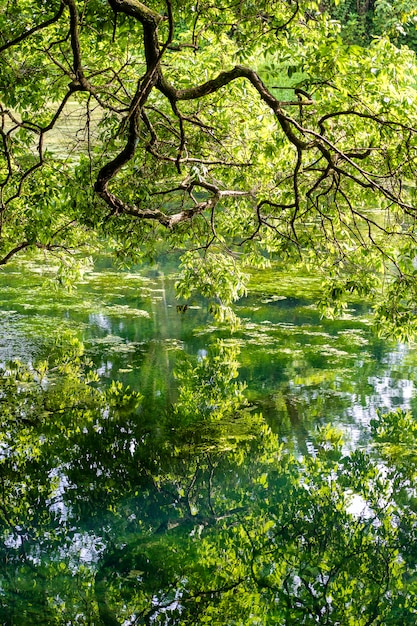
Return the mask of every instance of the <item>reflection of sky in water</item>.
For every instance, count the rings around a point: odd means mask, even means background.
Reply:
[[[412,410],[412,400],[415,396],[415,386],[413,381],[405,378],[390,376],[392,370],[397,366],[401,366],[409,351],[406,345],[400,344],[397,349],[387,353],[382,361],[387,368],[384,374],[377,376],[369,376],[366,381],[373,391],[365,395],[365,401],[353,392],[351,396],[351,406],[347,408],[345,415],[353,420],[354,424],[346,428],[349,441],[348,449],[354,448],[355,444],[359,444],[364,430],[369,428],[371,420],[377,418],[379,412],[387,413],[398,409],[407,410]]]
[[[69,567],[75,574],[81,563],[91,565],[98,562],[105,549],[105,542],[98,536],[91,532],[76,532],[69,537],[69,544],[65,545],[61,550],[60,558],[65,560],[69,559]],[[67,489],[71,489],[71,484],[65,472],[65,466],[53,468],[49,473],[49,479],[55,482],[55,487],[53,492],[47,502],[49,509],[59,521],[60,526],[64,526],[71,517],[71,511],[64,501],[64,496]]]
[[[412,381],[408,380],[394,380],[388,376],[383,377],[370,377],[368,380],[369,384],[374,387],[375,394],[379,400],[377,404],[387,410],[394,409],[400,406],[406,409],[410,408],[410,401],[414,394],[414,385]]]
[[[65,550],[64,555],[69,556],[74,568],[75,572],[81,563],[87,563],[92,564],[97,562],[105,549],[105,544],[103,540],[92,533],[83,532],[85,533],[74,533],[70,547]]]
[[[370,519],[375,517],[375,514],[361,495],[349,491],[345,493],[346,501],[346,511],[351,514],[358,518],[363,519]]]
[[[110,333],[112,330],[112,323],[108,316],[107,316],[102,313],[93,313],[89,315],[89,323],[92,325],[97,325],[100,329],[108,331]]]
[[[47,503],[49,505],[50,511],[54,513],[59,520],[63,523],[67,521],[69,513],[68,509],[64,501],[63,497],[66,490],[69,486],[69,482],[65,472],[65,468],[61,467],[57,467],[50,470],[48,478],[54,483],[55,487]]]

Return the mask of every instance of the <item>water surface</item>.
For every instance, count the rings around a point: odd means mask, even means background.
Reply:
[[[354,305],[338,321],[323,320],[314,303],[314,280],[284,273],[257,275],[250,295],[235,306],[242,326],[234,331],[214,324],[202,299],[179,305],[174,296],[175,273],[163,266],[119,272],[103,258],[72,294],[51,287],[48,268],[28,264],[7,268],[0,276],[0,360],[3,370],[0,398],[3,410],[0,450],[2,465],[0,623],[5,624],[335,624],[412,623],[417,610],[414,599],[415,556],[410,547],[415,532],[414,473],[415,350],[376,338],[366,305]]]

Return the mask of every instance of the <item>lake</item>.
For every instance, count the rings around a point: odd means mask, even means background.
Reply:
[[[416,348],[379,339],[372,330],[371,313],[366,304],[354,303],[339,320],[323,320],[313,300],[318,288],[315,279],[282,271],[257,273],[248,296],[235,305],[242,324],[235,330],[214,323],[202,298],[179,304],[175,299],[175,264],[123,271],[115,269],[108,258],[100,258],[72,293],[54,287],[49,266],[26,262],[6,268],[0,275],[0,343],[2,428],[0,442],[1,475],[0,624],[90,624],[119,625],[140,624],[408,624],[417,623],[417,503],[415,487],[417,472],[417,440],[415,378]]]

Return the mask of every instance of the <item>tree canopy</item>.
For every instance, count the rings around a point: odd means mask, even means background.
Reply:
[[[0,178],[0,264],[4,264],[22,250],[42,250],[59,256],[65,268],[72,267],[71,254],[77,250],[91,250],[102,242],[114,247],[119,257],[137,261],[167,250],[180,250],[183,270],[177,286],[179,294],[188,299],[195,289],[212,300],[212,312],[221,318],[229,304],[245,292],[247,268],[261,268],[272,261],[301,263],[326,277],[323,306],[331,313],[356,294],[373,298],[381,325],[389,333],[400,327],[403,337],[415,332],[414,304],[417,290],[415,265],[416,163],[417,133],[416,62],[414,52],[395,36],[401,23],[411,28],[416,13],[412,3],[368,2],[366,9],[373,12],[375,37],[362,46],[346,30],[347,2],[323,3],[307,0],[226,2],[219,6],[208,1],[66,0],[48,2],[8,0],[0,10],[0,125],[1,145]],[[385,16],[388,38],[380,31]]]

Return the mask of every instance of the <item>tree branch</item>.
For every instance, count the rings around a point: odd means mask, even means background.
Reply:
[[[46,28],[56,22],[60,19],[63,13],[65,5],[65,0],[61,0],[60,6],[56,14],[50,19],[45,21],[40,24],[33,27],[27,30],[23,33],[14,39],[7,42],[0,47],[0,53],[14,46],[28,38],[35,33]]]

